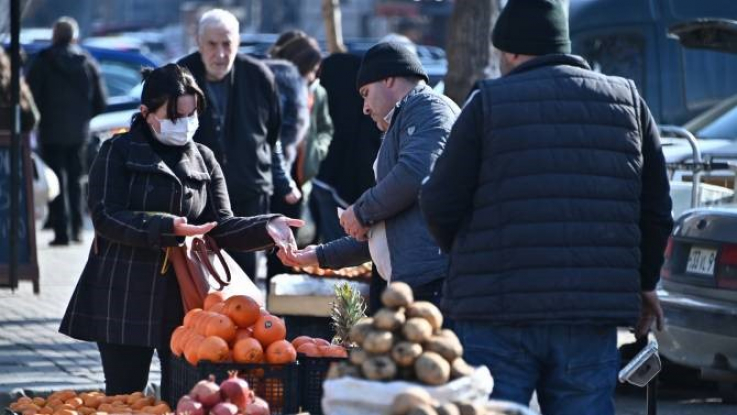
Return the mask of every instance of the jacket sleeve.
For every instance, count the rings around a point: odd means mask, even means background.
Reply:
[[[425,101],[417,101],[399,110],[405,115],[399,114],[397,124],[390,128],[400,128],[399,136],[398,160],[389,173],[374,186],[362,194],[354,205],[354,211],[361,225],[368,226],[394,216],[410,207],[417,202],[422,181],[429,173],[433,164],[443,149],[454,119],[446,103],[436,100],[429,103]]]
[[[651,291],[655,289],[660,277],[660,269],[663,263],[666,244],[673,226],[672,211],[672,202],[670,196],[670,188],[658,130],[651,114],[644,101],[640,97],[640,113],[642,133],[642,151],[643,159],[640,224],[641,240],[640,246],[641,256],[640,274],[641,278],[641,290],[646,291]]]
[[[230,204],[226,183],[220,166],[211,151],[198,146],[209,169],[211,178],[207,188],[208,198],[206,207],[203,213],[198,219],[197,223],[217,222],[217,226],[207,234],[214,238],[221,248],[243,251],[251,251],[267,249],[273,246],[273,241],[267,231],[266,226],[269,220],[279,216],[272,214],[249,217],[239,217],[233,216]]]
[[[272,174],[275,193],[278,197],[283,197],[290,193],[296,186],[295,182],[292,179],[287,171],[286,164],[283,153],[283,147],[280,141],[277,142],[272,149]]]
[[[315,133],[306,139],[304,158],[301,171],[301,182],[308,182],[318,174],[322,161],[327,157],[329,148],[333,138],[334,129],[331,117],[330,118],[326,92],[319,86],[315,93],[315,115],[313,119],[315,126],[310,128]]]
[[[182,240],[173,234],[173,215],[167,213],[141,212],[127,210],[127,205],[130,198],[129,189],[129,175],[126,165],[126,152],[123,148],[125,137],[107,140],[102,145],[98,155],[92,165],[89,175],[89,196],[88,201],[95,232],[105,238],[122,244],[146,248],[157,248],[178,245]]]
[[[92,104],[92,112],[93,116],[100,114],[104,111],[107,105],[107,91],[101,76],[98,65],[91,57],[88,63],[91,85],[93,90],[91,106]]]
[[[430,232],[444,252],[450,252],[461,224],[471,216],[473,196],[478,185],[482,136],[482,110],[480,97],[476,96],[471,99],[460,115],[453,128],[445,150],[438,159],[431,174],[423,185],[420,197],[420,206]]]
[[[42,107],[45,101],[44,95],[46,91],[46,65],[44,56],[44,52],[40,52],[38,57],[33,62],[28,71],[26,79],[32,95],[38,109],[43,113],[43,109]]]
[[[317,248],[318,261],[321,268],[332,269],[339,269],[350,266],[357,266],[371,260],[367,241],[362,242],[350,237],[345,237],[332,241],[326,244],[319,245]]]

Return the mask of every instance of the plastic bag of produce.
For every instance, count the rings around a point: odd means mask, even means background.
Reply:
[[[493,388],[493,379],[487,367],[481,365],[469,376],[459,378],[441,386],[428,386],[402,381],[383,382],[371,381],[349,377],[327,380],[323,386],[324,392],[322,402],[323,412],[327,415],[390,415],[392,403],[397,395],[410,387],[420,387],[428,391],[432,397],[441,404],[456,401],[464,401],[482,404],[486,402]]]

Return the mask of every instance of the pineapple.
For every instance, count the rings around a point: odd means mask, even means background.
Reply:
[[[336,333],[333,339],[333,344],[340,344],[345,347],[351,347],[348,334],[351,328],[357,321],[366,316],[366,306],[363,298],[360,292],[347,282],[344,282],[334,285],[335,302],[331,302],[331,317],[332,321],[331,325]]]

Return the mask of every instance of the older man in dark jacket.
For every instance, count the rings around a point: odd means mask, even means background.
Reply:
[[[283,163],[278,142],[281,120],[278,97],[273,74],[263,62],[237,53],[239,40],[239,23],[231,13],[221,9],[212,9],[200,18],[197,41],[199,50],[181,59],[178,64],[189,69],[206,94],[207,106],[205,113],[200,116],[200,125],[194,139],[212,149],[224,172],[234,214],[238,216],[255,216],[269,211],[269,201],[274,189],[274,180],[289,180],[283,169]],[[257,267],[255,253],[228,251],[252,279],[256,277]],[[289,191],[293,188],[288,184],[276,187]]]
[[[443,250],[451,252],[451,264],[444,302],[467,352],[465,356],[470,363],[488,365],[495,379],[493,397],[527,404],[535,389],[544,414],[614,414],[613,394],[618,366],[617,326],[638,326],[638,336],[644,336],[653,320],[660,325],[663,317],[655,291],[666,242],[672,226],[669,186],[655,123],[632,81],[593,72],[582,58],[571,55],[566,10],[560,0],[511,0],[501,14],[492,35],[495,47],[502,51],[503,78],[483,82],[464,109],[433,172],[421,192],[421,206],[433,234]]]
[[[79,242],[82,225],[82,202],[80,178],[83,173],[83,148],[88,138],[90,119],[103,111],[106,105],[106,92],[101,80],[97,62],[77,45],[78,27],[73,18],[62,17],[53,26],[53,45],[41,51],[29,70],[27,79],[40,113],[39,140],[42,157],[60,179],[61,193],[50,205],[50,221],[56,235],[50,245],[68,245],[70,238]]]

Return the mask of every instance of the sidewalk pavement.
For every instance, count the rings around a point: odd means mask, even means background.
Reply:
[[[50,247],[48,243],[53,237],[52,231],[37,231],[37,243],[40,274],[40,295],[33,295],[31,282],[21,282],[19,289],[14,292],[0,288],[0,409],[8,404],[13,393],[22,390],[29,394],[42,394],[64,389],[85,390],[104,390],[104,378],[98,350],[94,343],[77,341],[57,332],[68,302],[84,267],[93,237],[89,223],[81,244],[72,244],[66,247]],[[153,358],[149,382],[158,383],[160,378],[158,359]]]

